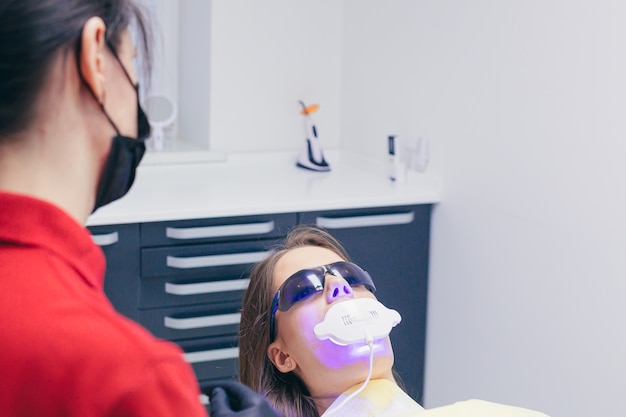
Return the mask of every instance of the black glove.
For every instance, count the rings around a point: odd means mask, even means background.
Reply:
[[[221,381],[208,385],[203,388],[204,393],[209,396],[210,404],[210,417],[281,417],[269,404],[264,397],[242,384],[234,381]]]

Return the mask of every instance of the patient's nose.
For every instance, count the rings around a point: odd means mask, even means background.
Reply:
[[[329,303],[331,303],[336,300],[343,297],[353,297],[354,293],[350,285],[343,278],[339,278],[329,274],[326,277],[326,289],[327,299]]]

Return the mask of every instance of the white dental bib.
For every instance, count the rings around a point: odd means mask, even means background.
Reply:
[[[360,384],[356,385],[339,396],[331,405],[321,417],[323,417],[329,413],[338,417],[409,417],[418,415],[425,410],[403,391],[394,382],[384,379],[375,379],[368,382],[367,386],[358,395],[351,399],[337,410],[331,412],[334,408],[343,402],[351,393],[360,388]]]

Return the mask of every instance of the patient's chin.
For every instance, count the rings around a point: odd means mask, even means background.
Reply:
[[[373,364],[375,369],[389,369],[393,366],[394,358],[392,347],[388,338],[382,338],[374,341],[371,348],[368,344],[364,342],[347,345],[338,345],[330,340],[326,340],[316,346],[315,354],[321,364],[327,368],[339,370],[353,367],[368,370],[370,363],[371,349],[373,349]]]

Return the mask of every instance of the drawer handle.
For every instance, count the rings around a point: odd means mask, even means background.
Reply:
[[[118,232],[111,232],[113,233],[106,234],[92,235],[92,240],[93,238],[94,243],[100,246],[109,246],[114,244],[118,242],[119,241],[119,237]]]
[[[226,292],[230,291],[245,290],[249,284],[250,279],[244,279],[242,280],[234,280],[214,282],[209,282],[190,284],[185,284],[165,283],[165,292],[169,294],[180,296]]]
[[[168,238],[181,240],[207,238],[249,235],[267,234],[273,231],[275,224],[273,220],[268,222],[247,224],[216,226],[200,227],[182,228],[166,227],[166,235]]]
[[[197,363],[213,361],[238,358],[239,352],[239,347],[232,347],[234,348],[229,348],[210,350],[196,352],[186,353],[183,355],[185,360],[190,364]]]
[[[234,265],[253,263],[259,262],[267,257],[272,252],[268,251],[263,251],[261,252],[255,252],[231,254],[219,255],[213,255],[193,257],[184,257],[166,256],[166,262],[168,267],[179,269],[187,269],[208,267]]]
[[[234,313],[228,314],[195,317],[180,319],[167,316],[164,319],[164,326],[171,329],[180,330],[185,330],[220,326],[224,325],[239,324],[241,317],[241,313]]]
[[[409,211],[411,212],[392,214],[374,215],[335,218],[321,217],[316,217],[316,226],[323,227],[329,229],[336,229],[379,226],[398,225],[411,223],[414,219],[414,211]]]

